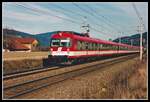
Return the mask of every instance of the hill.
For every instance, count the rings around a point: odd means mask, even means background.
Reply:
[[[129,36],[121,37],[121,44],[122,43],[126,44],[131,45],[131,44],[135,46],[140,46],[140,34],[136,34]],[[145,46],[146,48],[147,43],[146,45],[147,39],[147,32],[145,32],[142,34],[143,40],[143,46]],[[119,42],[119,40],[120,38],[117,38],[112,41],[114,42]]]
[[[15,37],[13,36],[18,37],[33,37],[34,35],[27,33],[15,30],[11,29],[8,29],[4,28],[3,31],[3,35],[4,39],[6,37]]]

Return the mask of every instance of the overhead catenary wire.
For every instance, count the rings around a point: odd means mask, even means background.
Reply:
[[[55,4],[51,5],[54,6],[62,10],[63,8],[63,10],[73,14],[79,15],[79,16],[83,17],[86,16],[77,12],[75,12],[69,9],[64,8],[61,6]],[[111,32],[110,28],[109,30],[107,30],[109,29],[101,25],[94,21],[92,20],[94,19],[91,19],[94,25],[96,25],[105,29],[108,29],[106,30]],[[88,19],[89,19],[89,18],[88,17]]]
[[[82,11],[85,12],[86,12],[95,18],[99,19],[99,18],[89,11],[81,7],[77,4],[73,2],[71,3]],[[95,25],[102,26],[100,27],[104,28],[108,30],[109,29],[110,31],[113,30],[109,28],[101,25],[96,22]],[[96,19],[91,19],[94,21]]]
[[[105,19],[105,21],[104,20],[101,21],[105,22],[107,25],[110,26],[111,28],[115,28],[114,30],[116,31],[116,33],[119,33],[120,36],[122,36],[123,33],[123,31],[121,31],[120,29],[116,28],[116,24],[112,24],[112,22],[110,22],[111,21],[105,18],[105,16],[102,15],[100,15],[102,18]],[[97,15],[97,12],[91,7],[89,5],[86,5],[88,9],[90,9],[92,12],[94,12],[94,13],[96,17],[100,19],[99,15]],[[121,37],[120,38],[121,39]],[[97,15],[97,16],[96,15]]]
[[[132,5],[139,19],[139,23],[141,23],[144,27],[145,31],[147,31],[147,30],[142,17],[141,18],[140,14],[137,9],[134,3],[132,3]]]
[[[109,23],[113,26],[117,26],[119,28],[120,27],[121,29],[121,27],[125,30],[123,31],[127,33],[130,28],[130,32],[131,30],[134,31],[136,30],[132,30],[131,26],[132,28],[132,26],[127,25],[129,26],[123,25],[122,26],[123,22],[122,24],[118,24],[118,22],[114,22],[110,19],[108,18],[109,16],[107,14],[107,17],[101,14],[100,15],[100,16],[104,18],[105,20],[109,21]],[[95,11],[95,10],[92,11],[96,13],[95,14],[99,15],[99,14],[100,13]],[[96,4],[96,5],[100,6],[97,4]],[[124,29],[128,28],[127,29],[127,30]],[[120,30],[119,32],[121,32]],[[145,28],[146,28],[146,27],[145,26]]]
[[[37,13],[39,13],[46,14],[44,13],[48,14],[47,13],[51,16],[58,17],[56,18],[62,19],[75,24],[80,25],[80,22],[79,22],[72,20],[71,20],[67,18],[62,17],[55,15],[51,14],[51,12],[47,12],[42,10],[38,10],[34,8],[24,6],[24,5],[16,3],[16,5],[22,7],[33,11]],[[95,28],[90,27],[93,31],[101,33],[104,33],[102,34],[101,35],[105,36],[103,34],[107,35],[109,35],[107,33],[97,30],[93,29]]]
[[[128,25],[123,25],[123,23],[119,24],[121,23],[112,21],[112,16],[111,18],[108,14],[107,17],[103,15],[98,12],[96,12],[97,15],[101,15],[104,19],[107,19],[110,23],[114,25],[118,25],[118,27],[122,27],[124,28],[129,27],[129,25],[127,26]],[[95,5],[99,6],[98,4]],[[100,6],[102,7],[103,7],[105,6]],[[105,9],[107,9],[106,6]]]
[[[98,14],[97,16],[97,13],[93,8],[88,5],[85,6],[92,11],[93,13],[94,11],[93,15],[98,19],[100,19],[104,22],[106,23],[104,24],[106,24],[112,28],[116,28],[114,29],[119,31],[118,28],[114,27],[114,25],[111,25],[110,21],[107,19],[102,15],[99,16]],[[104,19],[105,19],[105,21],[101,19],[100,16]],[[116,26],[116,25],[115,24],[115,26]]]
[[[34,9],[36,8],[27,7],[21,4],[16,3],[16,5],[23,7],[27,9],[29,9],[35,12],[45,14],[46,13],[47,15],[47,13],[52,16],[57,17],[57,18],[66,20],[73,23],[78,24],[79,22],[71,20],[71,19],[66,18],[59,16],[51,14],[51,12],[40,10]]]
[[[100,19],[96,17],[98,16],[96,16],[92,13],[89,11],[85,9],[80,7],[80,6],[73,2],[72,3],[72,4],[81,10],[90,14],[94,17],[98,19]],[[95,20],[94,18],[93,20]],[[107,27],[106,29],[108,29]],[[101,25],[100,24],[100,26],[101,26]],[[104,27],[104,26],[103,25],[103,27]]]
[[[83,8],[84,7],[81,7],[77,4],[73,2],[72,1],[73,5],[74,5],[83,11],[87,12],[88,13],[92,16],[98,19],[101,19],[98,17],[93,13],[88,10]],[[112,28],[115,28],[109,24],[103,20],[103,22],[107,23],[106,24]],[[91,10],[95,12],[92,8],[88,8]]]

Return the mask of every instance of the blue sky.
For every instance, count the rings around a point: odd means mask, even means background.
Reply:
[[[85,19],[84,20],[85,15],[87,17],[86,22],[91,25],[89,26],[91,27],[90,32],[90,36],[96,38],[107,40],[110,38],[114,39],[115,38],[121,36],[127,36],[132,34],[137,33],[138,20],[138,18],[132,5],[132,2],[89,2],[73,2],[75,3],[69,2],[65,3],[65,2],[33,2],[3,2],[2,5],[2,27],[4,28],[6,27],[29,33],[34,34],[49,32],[58,30],[82,32],[81,27]],[[144,23],[146,26],[146,30],[148,27],[148,3],[146,2],[134,2],[140,14],[143,18]],[[123,32],[122,35],[118,33],[119,31]],[[75,22],[77,23],[71,23],[73,22],[71,21]]]

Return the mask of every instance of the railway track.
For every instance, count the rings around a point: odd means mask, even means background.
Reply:
[[[6,80],[12,79],[15,78],[29,75],[43,72],[55,70],[62,68],[65,68],[63,67],[62,67],[58,66],[60,67],[56,66],[52,66],[50,67],[43,67],[36,69],[29,70],[15,73],[6,75],[4,75],[3,79]]]
[[[104,63],[100,63],[93,65],[88,66],[73,70],[69,71],[68,71],[54,75],[50,75],[45,77],[34,80],[27,81],[22,83],[17,84],[9,87],[5,87],[3,90],[3,96],[5,99],[9,99],[16,98],[19,96],[29,93],[35,90],[37,90],[44,87],[61,82],[67,79],[77,76],[93,71],[98,70],[100,68],[106,67],[107,65],[107,67],[116,63],[118,63],[134,57],[136,57],[136,55],[127,55],[129,56],[124,56],[111,59],[107,59],[109,60],[102,62]]]

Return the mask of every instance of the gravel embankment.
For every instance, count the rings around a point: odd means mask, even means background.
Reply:
[[[121,82],[123,80],[128,76],[132,74],[136,66],[139,62],[138,58],[134,58],[111,66],[103,68],[100,68],[99,70],[76,77],[73,78],[60,83],[43,88],[22,96],[21,96],[17,98],[30,99],[103,99],[108,98],[112,99],[114,97],[115,91],[114,93],[116,79]],[[122,76],[119,78],[117,77]]]

